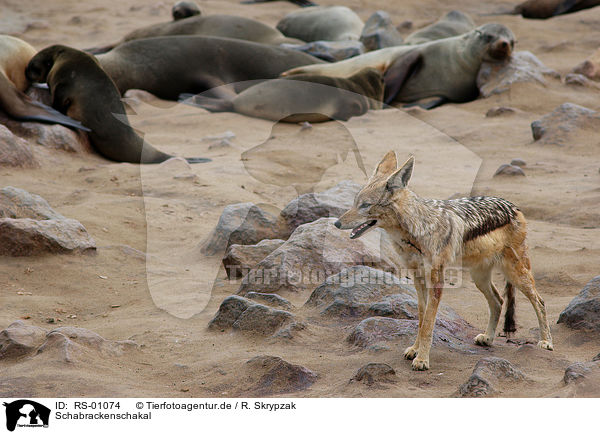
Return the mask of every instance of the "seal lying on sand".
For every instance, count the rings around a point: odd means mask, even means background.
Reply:
[[[283,71],[297,66],[315,64],[324,62],[305,53],[273,46],[226,38],[195,36],[171,36],[137,40],[128,42],[103,55],[97,57],[101,66],[113,80],[122,94],[129,89],[139,89],[147,91],[163,99],[176,101],[181,93],[191,93],[196,94],[225,84],[255,80],[277,78]],[[244,82],[236,88],[237,92],[244,88]]]
[[[158,163],[173,157],[157,150],[137,135],[128,122],[124,106],[121,101],[119,92],[110,78],[91,55],[72,48],[60,45],[54,45],[39,52],[31,60],[26,69],[26,76],[31,82],[47,83],[50,89],[54,108],[78,120],[91,129],[89,136],[91,142],[98,152],[108,159],[121,162],[140,163]],[[191,163],[211,161],[207,159],[187,159]]]
[[[531,18],[544,19],[563,14],[571,13],[600,5],[600,0],[528,0],[518,5],[509,13],[515,14],[519,14],[526,18]]]
[[[82,126],[81,123],[64,115],[50,107],[32,99],[23,92],[28,88],[30,83],[25,76],[25,68],[32,57],[36,54],[36,50],[29,44],[22,40],[8,35],[0,35],[0,108],[12,118],[23,121],[34,121],[60,124],[89,131],[89,129]]]
[[[436,22],[430,25],[418,30],[407,36],[404,42],[407,45],[415,45],[440,39],[461,35],[470,31],[476,27],[472,19],[467,15],[459,11],[453,10],[446,14]]]
[[[224,37],[272,45],[278,45],[284,43],[300,44],[305,41],[285,37],[280,31],[258,21],[243,17],[228,15],[212,15],[206,16],[197,15],[164,23],[161,23],[138,29],[128,34],[119,42],[102,47],[87,49],[86,51],[93,54],[105,53],[122,44],[129,41],[162,36],[189,35]]]
[[[277,23],[276,27],[283,35],[309,42],[322,40],[329,41],[359,40],[364,24],[358,15],[350,9],[344,6],[338,6],[324,7],[319,6],[298,10],[290,13]]]
[[[295,68],[282,74],[287,77],[296,74],[313,74],[343,77],[347,77],[366,67],[375,67],[384,73],[385,87],[385,102],[412,102],[431,97],[440,97],[435,103],[425,108],[431,108],[446,101],[457,102],[465,102],[476,98],[478,94],[476,78],[483,61],[496,62],[507,60],[511,55],[514,44],[514,35],[505,25],[489,23],[481,26],[463,35],[434,41],[419,45],[391,47],[371,52],[349,59],[332,64],[312,65]]]
[[[211,111],[232,111],[249,116],[284,122],[322,122],[330,120],[347,120],[354,116],[359,116],[371,109],[381,109],[384,87],[382,74],[374,68],[366,68],[348,78],[340,78],[309,75],[298,75],[283,79],[266,81],[249,88],[232,99],[224,100],[196,96],[186,100],[191,95],[182,95],[184,102],[204,108]]]

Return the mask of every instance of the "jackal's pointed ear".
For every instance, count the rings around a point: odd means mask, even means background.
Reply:
[[[411,177],[414,165],[414,158],[415,157],[411,156],[402,167],[397,170],[388,177],[386,187],[387,189],[392,191],[399,188],[405,188],[408,184]]]
[[[389,151],[378,164],[371,178],[383,176],[387,176],[397,169],[397,160],[396,155],[394,151]]]

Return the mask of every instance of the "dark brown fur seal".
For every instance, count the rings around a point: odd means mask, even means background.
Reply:
[[[277,78],[281,72],[293,67],[320,63],[325,63],[305,53],[278,47],[233,39],[197,36],[171,36],[131,41],[97,57],[100,64],[116,84],[121,94],[130,89],[142,89],[164,99],[177,101],[180,94],[185,93],[197,94],[225,84],[256,80]],[[242,82],[238,91],[244,86]]]
[[[177,20],[153,25],[135,30],[129,33],[119,42],[102,47],[89,49],[85,51],[96,54],[104,53],[126,42],[136,40],[155,37],[188,35],[224,37],[272,45],[278,45],[284,43],[304,43],[302,40],[285,37],[280,31],[261,22],[248,18],[230,15],[216,15],[205,16],[197,15]]]
[[[78,120],[91,129],[89,136],[91,142],[98,152],[108,159],[121,162],[138,163],[159,163],[173,157],[157,150],[137,135],[128,122],[124,106],[121,101],[119,92],[113,82],[91,55],[72,48],[60,45],[54,45],[39,52],[31,60],[26,69],[26,76],[30,81],[41,83],[46,82],[49,86],[52,98],[52,107]],[[204,162],[210,160],[202,159],[188,159],[189,162]]]
[[[298,75],[282,79],[266,81],[249,88],[230,100],[220,100],[199,96],[193,97],[185,102],[213,111],[232,111],[249,116],[284,122],[322,122],[330,120],[347,120],[354,116],[359,116],[371,109],[381,109],[384,88],[383,77],[379,71],[373,68],[367,68],[348,78],[331,77],[312,75]]]
[[[80,122],[70,118],[43,104],[30,98],[23,92],[28,88],[30,83],[25,76],[25,68],[32,57],[36,54],[36,50],[26,42],[14,37],[6,35],[0,35],[0,108],[12,118],[23,121],[34,121],[60,124],[71,127],[87,130]]]
[[[526,18],[544,19],[563,14],[573,13],[581,10],[594,7],[600,5],[600,0],[528,0],[515,7],[513,14],[519,14]]]

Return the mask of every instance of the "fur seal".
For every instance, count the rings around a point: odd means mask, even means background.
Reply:
[[[314,74],[347,77],[366,67],[375,67],[384,73],[385,87],[385,102],[414,102],[424,98],[435,97],[440,98],[432,105],[424,108],[431,108],[446,101],[457,102],[465,102],[475,99],[479,94],[476,82],[478,72],[483,62],[500,62],[510,58],[514,44],[514,35],[510,29],[500,24],[488,23],[462,35],[412,46],[402,46],[385,48],[332,64],[314,65],[299,67],[286,72],[282,75],[287,76],[295,74]]]
[[[318,6],[317,4],[309,0],[286,0],[301,7],[309,7]],[[267,2],[278,1],[276,0],[245,0],[240,3],[245,4],[265,3]]]
[[[41,83],[46,82],[49,86],[52,98],[52,107],[78,120],[91,129],[89,133],[90,140],[97,151],[105,157],[114,161],[134,163],[159,163],[173,157],[157,150],[141,138],[128,123],[125,109],[121,101],[119,92],[113,82],[91,55],[72,48],[60,45],[54,45],[40,51],[31,60],[26,69],[26,76],[30,81]],[[210,161],[206,159],[187,159],[191,163]]]
[[[517,5],[511,13],[514,14],[521,15],[526,18],[544,19],[563,14],[567,14],[594,7],[600,5],[600,0],[528,0],[518,5]]]
[[[114,81],[122,94],[129,89],[139,89],[147,91],[163,99],[176,101],[181,93],[190,93],[197,94],[225,84],[255,80],[277,78],[283,71],[298,66],[324,62],[305,53],[273,46],[226,38],[195,36],[172,36],[137,40],[128,42],[97,58],[102,67]],[[244,87],[242,82],[236,90],[238,91]]]
[[[20,39],[6,35],[0,35],[0,108],[11,117],[23,121],[34,121],[59,124],[90,131],[78,122],[39,102],[34,100],[24,93],[30,84],[25,75],[25,68],[32,57],[36,54],[36,50],[28,43]]]
[[[123,38],[119,42],[102,47],[88,49],[84,51],[94,54],[99,54],[107,52],[124,43],[130,41],[148,38],[165,36],[190,35],[224,37],[272,45],[278,45],[284,43],[300,44],[305,41],[286,37],[278,30],[253,19],[237,16],[216,14],[207,16],[197,15],[173,21],[153,25],[132,31]]]
[[[185,1],[180,1],[173,5],[171,12],[173,20],[175,21],[197,15],[201,15],[201,11],[199,7],[195,2]]]
[[[185,102],[213,111],[232,111],[249,116],[271,120],[295,123],[307,121],[315,123],[331,120],[347,120],[354,116],[359,116],[371,109],[381,109],[384,89],[383,78],[380,72],[373,68],[366,68],[347,78],[306,75],[298,75],[281,79],[266,81],[251,87],[229,100],[221,100],[197,96]]]
[[[363,43],[366,50],[371,51],[392,46],[402,45],[403,39],[397,29],[392,23],[391,16],[386,11],[380,10],[372,14],[366,22],[360,36],[360,41]]]
[[[440,39],[461,35],[474,29],[476,26],[472,19],[467,15],[459,11],[453,10],[446,14],[436,22],[430,25],[418,30],[407,36],[404,43],[407,45],[415,45]]]
[[[298,10],[290,13],[277,23],[276,27],[283,35],[309,42],[322,40],[329,41],[359,40],[364,24],[358,15],[350,9],[344,6],[339,6],[323,7],[319,6]]]

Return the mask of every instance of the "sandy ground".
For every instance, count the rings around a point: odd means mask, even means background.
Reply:
[[[320,374],[314,386],[293,396],[324,397],[443,397],[452,395],[469,376],[476,361],[486,355],[504,357],[518,366],[533,382],[527,387],[503,388],[502,396],[572,396],[575,392],[561,385],[565,368],[575,361],[588,361],[600,351],[599,336],[575,331],[555,323],[560,312],[591,278],[598,274],[600,204],[598,135],[578,136],[580,143],[563,147],[533,144],[529,124],[565,101],[599,110],[598,91],[574,87],[549,79],[548,84],[519,84],[506,93],[460,105],[450,104],[428,112],[420,110],[373,112],[344,124],[358,145],[369,173],[384,153],[393,147],[401,155],[416,154],[417,162],[412,185],[422,195],[441,198],[457,193],[499,195],[518,204],[530,221],[530,248],[538,288],[546,304],[554,338],[555,352],[536,350],[497,339],[493,347],[475,354],[451,352],[444,348],[432,349],[430,372],[412,372],[399,347],[380,353],[353,350],[344,341],[353,324],[315,325],[289,342],[207,331],[207,324],[225,297],[236,292],[239,282],[228,282],[218,260],[205,261],[197,248],[227,204],[241,202],[267,203],[280,208],[298,194],[292,186],[268,185],[248,175],[239,154],[262,143],[272,134],[273,123],[234,114],[213,114],[191,107],[169,104],[139,105],[131,121],[158,148],[181,156],[210,156],[214,162],[190,168],[197,178],[174,179],[174,175],[191,170],[179,163],[150,167],[111,163],[97,156],[36,148],[41,169],[0,169],[0,186],[12,185],[42,196],[59,212],[82,223],[97,242],[98,254],[0,259],[0,330],[19,318],[29,317],[25,322],[50,329],[47,318],[61,319],[59,324],[88,328],[111,340],[134,339],[141,347],[119,357],[87,358],[67,367],[47,355],[20,362],[0,362],[0,396],[135,396],[228,397],[244,394],[243,367],[248,359],[261,354],[280,356]],[[1,1],[0,31],[20,36],[39,49],[56,42],[82,48],[110,43],[137,27],[170,19],[170,2],[130,0]],[[410,19],[415,29],[430,23],[452,8],[470,13],[478,24],[495,20],[509,26],[518,38],[517,50],[529,50],[563,75],[596,50],[600,35],[600,8],[544,21],[525,20],[517,16],[488,16],[517,2],[408,0],[394,11],[382,0],[352,0],[345,2],[365,20],[376,9],[387,9],[397,24]],[[285,1],[247,6],[231,0],[201,1],[203,12],[245,15],[273,25],[295,6]],[[476,328],[484,330],[488,306],[465,272],[462,288],[445,291],[444,300]],[[337,134],[339,123],[317,124],[312,132],[322,139],[291,148],[286,162],[291,173],[309,157],[317,164],[324,146],[345,138]],[[375,388],[347,381],[367,362],[387,362],[398,372],[398,382]],[[321,191],[344,179],[365,180],[351,156],[326,172],[314,190]],[[536,341],[537,323],[529,302],[517,295],[518,342]],[[492,178],[498,166],[518,157],[527,161],[526,177]],[[212,148],[202,138],[227,131],[237,134],[229,148]],[[514,115],[485,118],[488,109],[502,105],[518,109]],[[292,138],[300,134],[298,125],[277,126],[276,134]],[[308,293],[281,293],[299,308],[308,299]],[[264,171],[274,170],[266,160]],[[204,281],[201,291],[193,285]],[[24,290],[33,295],[17,295]]]

